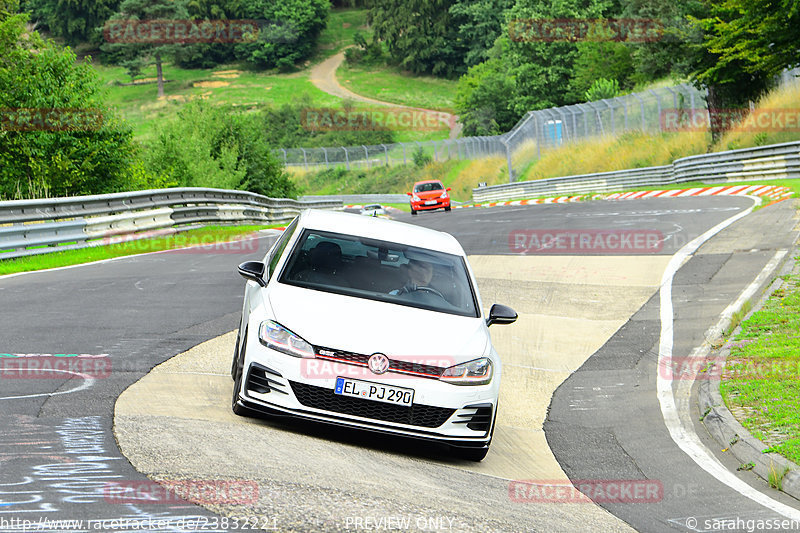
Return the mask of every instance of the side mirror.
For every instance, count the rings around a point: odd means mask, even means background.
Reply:
[[[447,187],[446,190],[446,191],[450,191],[452,190],[451,187]]]
[[[413,196],[414,195],[410,192],[405,193],[409,196]]]
[[[490,308],[489,316],[486,320],[487,327],[493,324],[512,324],[517,320],[518,316],[514,310],[504,305],[499,304],[495,304]]]
[[[239,265],[238,270],[239,274],[247,280],[256,282],[262,287],[266,287],[266,282],[264,278],[267,272],[267,267],[265,263],[258,261],[248,261]]]

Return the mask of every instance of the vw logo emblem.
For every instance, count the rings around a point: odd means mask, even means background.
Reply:
[[[375,374],[384,374],[389,368],[389,360],[387,356],[381,353],[376,353],[369,357],[368,364],[371,371]]]

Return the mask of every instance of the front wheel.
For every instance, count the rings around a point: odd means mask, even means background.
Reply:
[[[234,358],[233,373],[234,383],[232,397],[232,411],[239,416],[252,416],[251,410],[239,404],[239,392],[242,387],[243,376],[244,370],[243,366],[239,364],[240,358],[243,360],[246,345],[247,335],[246,331],[241,346],[241,350],[237,350],[237,357]]]
[[[449,206],[448,206],[443,209],[447,212],[450,212],[451,211],[451,207]]]
[[[237,337],[234,351],[232,363],[231,374],[232,379],[236,380],[236,372],[238,364],[240,350],[241,330],[241,325],[238,334],[237,332]]]
[[[412,208],[411,210],[411,214],[412,216],[416,216],[418,214],[417,211],[416,211]]]

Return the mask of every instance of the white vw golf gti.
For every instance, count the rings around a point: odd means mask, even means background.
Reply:
[[[295,219],[262,260],[240,264],[238,272],[248,280],[232,368],[235,383],[232,402],[234,412],[242,416],[256,413],[304,418],[336,425],[443,442],[461,457],[478,461],[484,458],[491,442],[497,409],[501,371],[501,360],[491,344],[488,325],[513,323],[518,315],[509,308],[496,303],[485,317],[475,280],[461,245],[449,234],[393,221],[337,212],[307,211]]]

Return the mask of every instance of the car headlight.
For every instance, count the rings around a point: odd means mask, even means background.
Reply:
[[[412,195],[412,201],[420,201],[420,198],[416,195]]]
[[[261,343],[274,350],[299,358],[315,358],[314,349],[308,342],[272,320],[267,320],[262,322],[259,328],[259,338]]]
[[[493,366],[490,358],[481,358],[447,368],[440,377],[441,380],[458,385],[484,385],[491,381],[493,374]]]
[[[440,198],[447,198],[447,192],[446,191],[444,192],[440,195]]]

